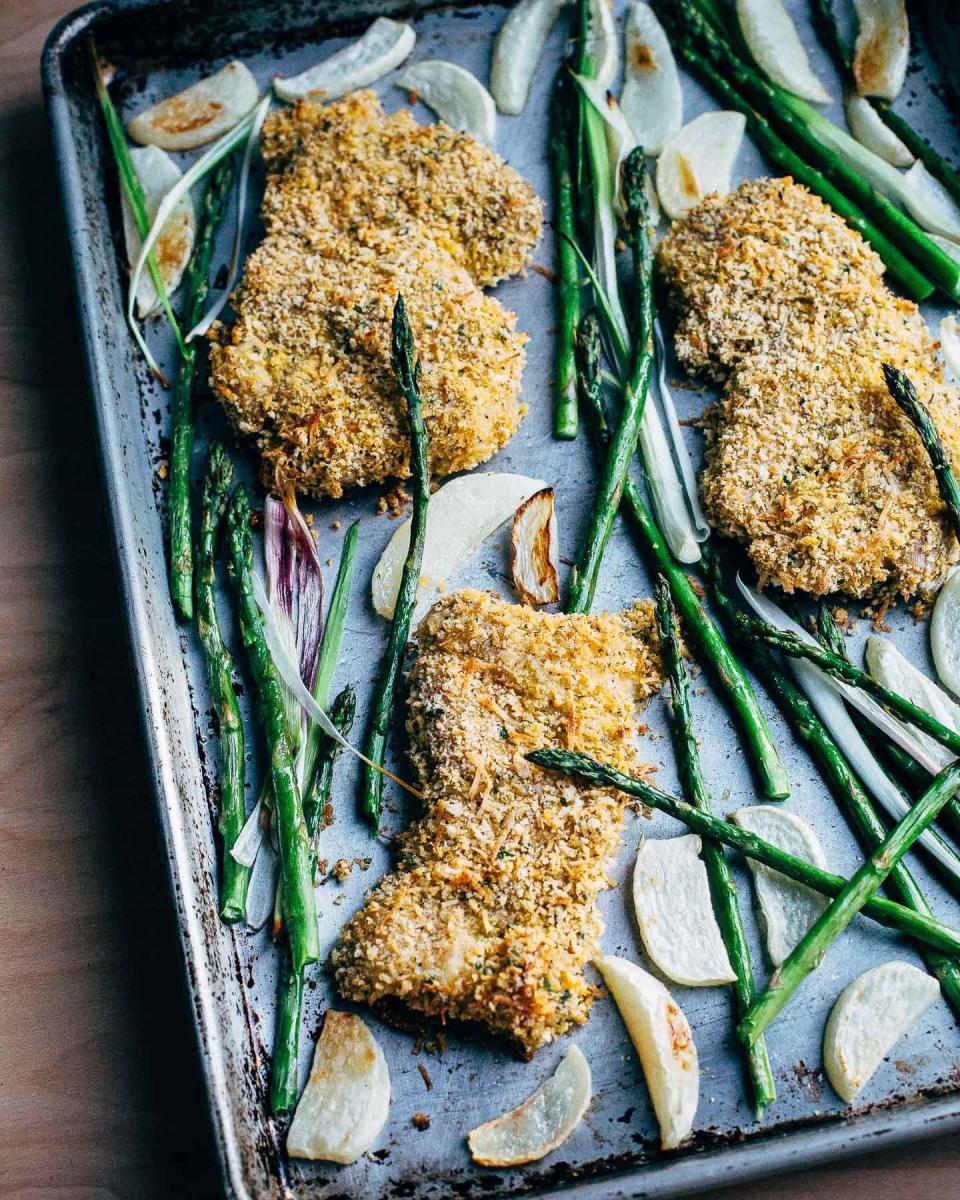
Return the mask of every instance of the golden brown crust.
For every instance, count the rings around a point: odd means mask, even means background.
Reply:
[[[401,236],[413,220],[482,287],[522,271],[528,264],[542,229],[542,204],[530,184],[481,142],[440,122],[421,126],[406,108],[386,117],[374,92],[361,90],[327,106],[306,100],[271,114],[263,127],[263,150],[271,171],[263,208],[267,230],[311,236],[316,202],[320,201],[333,223],[345,231],[358,224],[369,224]]]
[[[413,758],[425,792],[424,815],[402,838],[398,868],[382,880],[344,930],[332,960],[342,996],[371,1004],[388,998],[433,1018],[478,1021],[513,1040],[527,1054],[587,1017],[594,993],[582,970],[595,953],[602,926],[594,904],[609,882],[605,870],[619,843],[624,796],[607,790],[587,789],[526,762],[525,753],[539,746],[565,746],[591,753],[631,773],[643,770],[635,748],[635,704],[661,684],[659,664],[651,649],[652,607],[648,602],[624,614],[556,615],[505,602],[492,595],[464,590],[438,601],[417,631],[418,654],[410,678],[409,728]]]
[[[916,305],[893,295],[883,284],[881,262],[868,245],[820,200],[789,180],[750,180],[728,196],[708,198],[672,230],[657,252],[660,270],[680,319],[676,350],[687,370],[727,384],[720,402],[706,414],[706,461],[701,483],[708,516],[721,533],[744,541],[762,582],[820,595],[837,591],[856,598],[908,596],[934,588],[957,557],[957,543],[945,518],[934,475],[919,439],[886,390],[880,365],[885,361],[906,370],[931,409],[951,458],[960,461],[960,416],[955,389],[945,386],[926,327]]]
[[[525,410],[518,400],[527,337],[514,331],[516,318],[477,286],[524,267],[540,232],[540,203],[528,184],[479,142],[438,125],[421,128],[406,112],[386,119],[373,92],[362,92],[325,107],[304,101],[269,118],[264,131],[265,154],[272,169],[263,206],[268,236],[250,258],[234,304],[239,315],[232,328],[214,327],[211,348],[211,385],[237,430],[258,440],[266,487],[337,497],[349,488],[408,475],[408,435],[403,403],[391,369],[391,317],[397,294],[403,293],[422,365],[425,421],[430,439],[430,467],[435,476],[472,468],[495,454],[515,433]]]

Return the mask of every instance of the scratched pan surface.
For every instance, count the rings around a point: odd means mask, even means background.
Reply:
[[[568,1189],[596,1197],[678,1194],[960,1127],[960,1037],[945,1003],[938,1003],[884,1063],[854,1112],[843,1108],[821,1073],[821,1037],[828,1010],[843,987],[864,968],[895,956],[918,961],[907,943],[862,920],[846,933],[768,1035],[780,1098],[759,1125],[752,1116],[733,1033],[729,995],[720,989],[674,989],[693,1026],[702,1068],[701,1098],[692,1146],[667,1157],[657,1151],[655,1122],[635,1054],[609,998],[598,999],[590,1022],[573,1036],[592,1066],[595,1094],[587,1116],[563,1147],[542,1162],[514,1172],[485,1172],[470,1165],[464,1132],[521,1100],[553,1070],[566,1048],[567,1039],[522,1064],[504,1047],[449,1033],[443,1054],[414,1054],[414,1039],[365,1014],[385,1050],[393,1080],[390,1118],[373,1154],[346,1168],[285,1162],[282,1129],[267,1118],[263,1104],[273,1026],[276,955],[263,935],[229,928],[216,918],[215,847],[212,834],[216,747],[201,666],[193,636],[174,622],[165,582],[162,470],[169,428],[168,398],[146,377],[123,324],[124,272],[116,252],[117,200],[82,50],[89,29],[121,71],[116,89],[126,114],[241,55],[264,86],[274,74],[292,74],[357,34],[373,14],[402,10],[382,3],[350,4],[138,3],[79,9],[52,34],[42,64],[64,194],[104,466],[149,751],[215,1133],[228,1194],[247,1197],[426,1197],[546,1194]],[[593,463],[586,441],[559,443],[550,438],[552,285],[535,271],[496,290],[531,336],[523,393],[531,409],[518,435],[485,469],[522,471],[556,484],[563,554],[573,555],[592,493]],[[360,552],[338,683],[353,682],[365,708],[386,631],[369,606],[369,573],[394,527],[368,490],[339,503],[313,506],[322,557],[336,562],[347,522],[361,518]],[[343,886],[329,881],[318,893],[324,951],[390,861],[385,841],[373,839],[355,815],[356,765],[344,759],[337,770],[336,824],[324,834],[326,857],[363,859]],[[449,58],[487,78],[492,36],[505,10],[491,6],[426,10],[417,17],[416,58]],[[815,823],[834,868],[849,874],[862,857],[847,824],[779,717],[767,704],[793,780],[788,807]],[[708,776],[722,810],[760,801],[727,714],[705,686],[697,688],[696,709]],[[567,34],[563,21],[551,39],[524,118],[500,118],[496,146],[546,197],[545,118],[551,75]],[[649,823],[631,815],[613,875],[619,886],[602,897],[605,951],[642,958],[625,885],[638,838],[678,832],[663,816]],[[651,591],[649,578],[628,536],[615,530],[596,600],[613,609]],[[920,47],[899,104],[943,147],[959,145]],[[509,592],[506,549],[501,536],[451,582]],[[660,700],[649,705],[646,750],[668,788],[676,783]],[[305,1074],[322,1013],[334,1000],[328,980],[318,971],[308,995],[301,1073]],[[929,665],[925,629],[900,611],[889,618],[898,644],[920,665]],[[957,905],[912,856],[939,916],[955,921]],[[736,865],[759,973],[765,972],[745,872]],[[765,173],[761,159],[746,142],[736,168],[740,177]],[[714,103],[687,79],[686,119]],[[386,812],[386,830],[401,829],[410,815],[395,795]],[[213,404],[206,403],[200,421],[204,438],[224,430]],[[706,397],[688,389],[677,392],[685,416],[699,412]],[[170,338],[157,328],[150,333],[160,359],[172,364]],[[813,58],[835,96],[839,83],[816,45]],[[378,88],[389,109],[405,101],[388,79]],[[550,266],[553,252],[549,233],[536,252],[536,263]],[[430,1116],[430,1130],[418,1133],[410,1121],[416,1111]],[[226,234],[217,248],[215,274],[230,253]],[[250,454],[239,449],[235,459],[252,479]],[[260,774],[255,757],[249,773],[250,803]],[[699,434],[686,431],[699,455]]]

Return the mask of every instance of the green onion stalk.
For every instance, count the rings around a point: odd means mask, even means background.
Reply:
[[[409,635],[416,603],[425,540],[429,493],[428,435],[423,418],[419,360],[402,296],[398,296],[394,309],[392,333],[393,369],[407,406],[411,442],[410,459],[414,488],[410,544],[403,568],[386,651],[381,666],[366,747],[366,757],[379,767],[383,765],[389,728],[406,645]],[[383,778],[381,772],[365,764],[363,779],[362,809],[375,830],[379,827],[382,807]]]
[[[842,810],[846,813],[864,847],[871,853],[887,837],[887,828],[843,753],[801,690],[766,646],[750,640],[745,646],[750,663],[790,722],[797,737],[804,744]],[[900,903],[928,917],[933,915],[922,890],[905,864],[901,862],[894,867],[885,885],[889,894]],[[946,999],[960,1018],[960,961],[928,948],[923,953],[928,967],[940,982]],[[707,558],[708,576],[712,598],[732,628],[736,629],[742,614],[730,597],[717,554],[713,553]],[[818,623],[834,646],[842,637],[825,607],[821,607]],[[922,787],[929,785],[930,777],[923,771]]]
[[[612,787],[681,822],[701,837],[714,839],[824,896],[837,897],[846,889],[850,880],[820,868],[779,848],[745,829],[660,790],[644,780],[627,775],[582,753],[549,748],[529,752],[528,760],[542,767],[562,773],[593,787]],[[871,895],[862,906],[863,913],[886,927],[905,933],[921,943],[955,956],[960,954],[960,932],[931,917],[882,896]]]
[[[703,658],[709,663],[738,721],[765,795],[772,800],[783,800],[790,794],[789,779],[766,720],[749,679],[701,602],[688,577],[674,559],[636,483],[627,476],[623,489],[623,498],[631,529],[643,552],[668,581],[674,603],[689,634]],[[594,435],[601,446],[608,448],[611,438],[599,377],[600,341],[599,326],[595,314],[589,312],[582,321],[578,338],[578,381],[582,409],[590,421]]]
[[[245,767],[243,726],[233,681],[234,665],[221,633],[216,606],[216,546],[218,533],[233,483],[232,465],[221,444],[214,444],[211,448],[203,486],[201,519],[197,542],[197,570],[195,580],[197,629],[203,655],[213,707],[217,715],[219,738],[220,815],[218,825],[223,840],[221,869],[220,916],[232,924],[244,919],[250,870],[234,859],[231,851],[245,823]]]
[[[566,71],[562,68],[557,74],[551,106],[550,123],[550,154],[554,185],[554,227],[558,234],[556,245],[558,272],[557,295],[559,318],[556,342],[554,436],[559,439],[571,440],[577,437],[579,423],[576,387],[575,340],[580,314],[580,277],[576,254],[572,245],[576,237],[573,192],[573,168],[571,160],[571,135],[569,115],[573,106],[571,87]]]
[[[700,0],[660,0],[660,7],[671,26],[678,51],[692,67],[704,59],[743,96],[743,100],[763,114],[781,137],[817,168],[865,214],[873,225],[900,249],[915,269],[952,299],[960,299],[960,265],[927,236],[920,226],[888,197],[903,198],[902,178],[897,171],[823,116],[814,106],[771,82],[755,66],[740,56],[725,31],[712,22],[706,7]]]
[[[640,317],[630,374],[624,393],[624,402],[616,432],[611,439],[585,537],[575,568],[566,608],[568,612],[588,612],[592,604],[600,568],[626,482],[630,463],[635,453],[646,403],[649,379],[654,357],[652,279],[652,259],[647,232],[649,210],[643,184],[644,152],[639,148],[631,152],[624,165],[623,191],[629,227],[635,240],[637,277],[635,283],[639,298]]]
[[[663,575],[658,575],[656,587],[658,629],[660,644],[670,682],[671,709],[674,738],[685,795],[699,809],[711,813],[712,805],[703,774],[690,706],[688,676],[684,665],[669,584]],[[738,901],[736,885],[720,844],[709,838],[703,841],[701,854],[710,884],[714,907],[727,952],[736,977],[733,987],[738,1019],[747,1013],[756,995],[750,951]],[[747,1050],[747,1066],[751,1082],[756,1118],[760,1119],[765,1108],[776,1101],[776,1090],[772,1070],[764,1041],[760,1037]]]
[[[254,597],[252,577],[252,545],[249,503],[245,488],[241,485],[235,491],[227,510],[230,553],[228,571],[235,591],[241,634],[256,687],[258,713],[265,733],[270,759],[270,777],[277,824],[284,914],[293,965],[298,971],[319,958],[319,942],[309,856],[309,845],[295,766],[290,750],[285,715],[283,685],[272,659],[263,628],[263,619]]]
[[[100,65],[93,37],[87,42],[93,68],[95,86],[113,156],[122,188],[127,198],[140,239],[145,240],[150,230],[150,220],[147,212],[145,195],[131,157],[125,131],[106,85]],[[174,334],[180,353],[184,351],[186,345],[180,325],[173,311],[155,254],[151,250],[146,259],[146,266],[157,296]],[[165,388],[170,384],[151,357],[147,358],[154,372]]]
[[[875,97],[866,97],[868,101],[888,128],[948,191],[960,204],[960,174],[900,115],[892,108],[889,101]],[[832,57],[837,68],[852,87],[854,83],[852,55],[841,37],[832,0],[812,0],[813,22],[821,41]]]
[[[168,499],[170,552],[170,587],[175,606],[185,621],[192,618],[193,571],[190,484],[190,467],[195,435],[193,419],[193,396],[197,371],[197,347],[193,342],[183,346],[173,394],[171,447],[169,469]],[[193,252],[185,274],[185,297],[183,311],[186,326],[191,327],[201,318],[208,291],[208,278],[216,230],[222,219],[237,167],[237,155],[231,155],[215,168],[203,198]]]
[[[951,764],[940,773],[910,811],[896,824],[881,845],[873,852],[811,927],[787,958],[776,970],[765,992],[757,997],[737,1028],[741,1039],[747,1046],[753,1044],[782,1010],[804,979],[819,966],[829,947],[880,887],[903,856],[960,788],[960,764]]]

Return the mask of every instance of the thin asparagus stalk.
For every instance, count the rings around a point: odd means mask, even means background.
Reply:
[[[781,667],[773,653],[765,645],[750,642],[744,645],[753,666],[789,720],[794,731],[807,748],[839,804],[848,816],[867,851],[873,851],[887,837],[887,828],[840,749],[801,690]],[[940,981],[945,996],[956,1014],[960,1017],[960,961],[933,950],[925,948],[924,956],[928,966]],[[895,866],[885,885],[888,892],[901,903],[926,916],[933,916],[922,890],[902,861]],[[739,611],[727,593],[715,553],[708,561],[711,595],[734,629]],[[929,777],[924,772],[923,787],[929,783]]]
[[[340,650],[349,600],[350,588],[355,566],[360,524],[358,519],[347,530],[323,632],[313,695],[316,700],[325,710],[329,701],[329,693]],[[310,721],[307,731],[302,760],[302,774],[305,810],[307,805],[315,774],[318,749],[325,739],[318,725]]]
[[[578,752],[553,749],[539,749],[528,754],[526,758],[538,765],[571,776],[591,786],[615,788],[683,823],[703,837],[712,838],[773,869],[825,896],[836,897],[849,882],[843,877],[821,869],[784,851],[735,824],[717,817],[658,789],[646,781],[634,778]],[[862,911],[880,924],[909,935],[922,943],[956,956],[960,953],[960,932],[931,917],[881,896],[871,896]]]
[[[746,632],[792,657],[807,659],[829,675],[871,695],[892,714],[918,727],[960,757],[960,734],[944,725],[928,712],[897,693],[892,691],[847,660],[817,645],[805,643],[793,633],[781,631],[756,618],[745,617],[741,623]]]
[[[236,861],[230,852],[245,823],[245,769],[243,728],[233,681],[233,661],[221,635],[215,600],[216,577],[215,570],[217,536],[233,482],[232,466],[222,446],[213,444],[203,485],[202,513],[197,545],[196,602],[196,620],[213,707],[217,715],[219,736],[220,815],[218,825],[223,841],[221,871],[220,916],[230,924],[244,919],[250,870]]]
[[[886,839],[863,864],[808,931],[784,962],[777,968],[765,992],[756,999],[739,1025],[738,1032],[744,1043],[749,1045],[759,1037],[785,1006],[802,981],[819,966],[828,948],[877,890],[923,830],[927,828],[960,786],[960,764],[951,764],[936,777],[914,807],[894,827]]]
[[[316,850],[317,838],[323,827],[325,808],[330,799],[334,766],[342,747],[327,735],[322,735],[317,750],[314,773],[304,801],[304,813],[313,852],[314,870],[317,857]],[[356,713],[356,694],[348,684],[335,698],[330,707],[329,714],[331,721],[345,739],[349,736]]]
[[[194,441],[193,398],[197,367],[197,347],[194,342],[183,346],[173,394],[172,411],[172,429],[168,491],[170,554],[170,587],[175,606],[186,621],[192,618],[193,574],[191,510],[190,465]],[[185,274],[185,296],[183,313],[188,329],[202,316],[208,290],[208,277],[216,230],[223,216],[226,203],[236,172],[236,155],[231,155],[217,166],[212,175],[202,202],[193,252]]]
[[[914,157],[918,158],[932,175],[940,181],[956,200],[960,203],[960,174],[901,116],[893,109],[888,101],[874,97],[866,98],[893,134],[900,139]],[[852,83],[852,55],[842,39],[831,0],[812,0],[813,23],[823,44],[831,55],[839,71]]]
[[[904,372],[884,362],[883,371],[888,389],[892,397],[914,426],[930,459],[942,498],[947,507],[955,533],[960,539],[960,488],[951,466],[949,457],[942,444],[935,424],[927,408],[919,399],[913,384]]]
[[[723,32],[710,22],[698,0],[671,0],[682,17],[681,22],[673,22],[680,51],[691,65],[698,59],[706,58],[720,75],[727,77],[748,103],[763,114],[775,129],[867,215],[870,221],[902,251],[914,269],[954,299],[960,299],[960,265],[931,240],[915,221],[869,183],[823,138],[827,132],[832,137],[847,136],[834,127],[812,106],[772,83],[739,55]]]
[[[627,213],[627,222],[635,247],[637,278],[635,284],[641,302],[637,341],[630,374],[624,393],[624,402],[617,430],[609,444],[602,474],[582,548],[574,571],[566,607],[568,612],[588,612],[592,605],[600,568],[626,481],[630,463],[636,451],[654,356],[652,282],[652,260],[647,233],[649,210],[643,184],[644,160],[643,151],[638,148],[631,153],[624,165],[623,190]]]
[[[393,314],[393,368],[407,405],[411,442],[410,459],[414,485],[414,494],[410,544],[404,565],[385,655],[382,663],[366,749],[366,756],[379,766],[383,764],[393,703],[416,602],[425,538],[429,494],[428,437],[423,419],[420,389],[420,367],[402,296],[398,296]],[[379,826],[382,804],[382,774],[365,766],[362,803],[364,812],[376,830]]]
[[[701,766],[689,702],[689,682],[682,658],[676,627],[676,617],[667,580],[659,574],[656,586],[658,628],[661,647],[671,685],[671,705],[674,739],[685,793],[697,808],[710,813],[712,808]],[[733,986],[738,1020],[749,1010],[756,994],[750,953],[737,896],[736,885],[721,846],[711,838],[703,841],[701,854],[710,882],[715,910],[729,958],[737,977]],[[776,1102],[776,1088],[765,1044],[761,1037],[747,1049],[747,1064],[752,1086],[756,1119],[760,1119],[766,1106]]]
[[[130,155],[126,134],[103,77],[93,37],[88,42],[97,94],[122,188],[128,200],[140,238],[146,239],[151,224],[147,211],[144,193]],[[151,251],[146,260],[147,270],[175,337],[179,349],[182,354],[186,345],[181,328],[173,311],[155,254]],[[151,366],[165,388],[169,383],[153,362]]]
[[[249,504],[246,491],[241,485],[235,491],[227,511],[230,548],[229,573],[236,593],[241,633],[256,686],[259,716],[264,729],[270,754],[270,772],[274,807],[276,811],[284,911],[293,966],[298,971],[319,958],[319,940],[309,858],[309,848],[295,766],[290,752],[286,726],[282,686],[265,639],[262,620],[252,590],[252,543],[249,519]]]
[[[746,117],[751,134],[766,157],[783,171],[821,196],[846,223],[859,232],[871,245],[884,262],[890,272],[915,300],[927,299],[935,290],[933,284],[911,264],[907,257],[870,221],[862,210],[828,180],[824,174],[804,160],[776,134],[769,123],[708,60],[698,55],[693,47],[679,41],[678,47],[687,64],[727,106],[740,112]]]
[[[687,576],[674,559],[635,483],[628,477],[625,482],[623,494],[632,530],[640,545],[669,583],[673,600],[700,653],[710,664],[719,683],[739,722],[765,795],[772,800],[784,800],[790,793],[789,780],[768,725],[749,680],[716,625],[708,615]],[[609,444],[610,435],[597,373],[599,362],[599,328],[595,316],[586,314],[578,336],[579,352],[578,382],[582,406],[590,419],[596,437],[603,447]]]
[[[567,72],[562,68],[557,74],[551,107],[550,128],[550,153],[554,184],[554,227],[559,235],[556,240],[558,275],[557,295],[559,319],[556,341],[554,436],[559,439],[571,440],[577,437],[579,422],[576,388],[575,339],[580,316],[580,276],[576,254],[572,245],[576,235],[574,212],[572,167],[570,150],[571,134],[568,117],[575,103]]]

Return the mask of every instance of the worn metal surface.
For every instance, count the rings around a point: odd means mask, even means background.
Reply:
[[[392,1111],[376,1152],[347,1169],[284,1162],[282,1132],[265,1115],[263,1100],[272,1033],[276,956],[265,937],[227,928],[217,919],[213,826],[215,746],[201,666],[191,632],[177,627],[167,595],[163,541],[163,485],[157,473],[167,453],[168,399],[146,376],[122,321],[125,273],[117,252],[117,196],[82,48],[89,29],[121,69],[117,90],[128,113],[240,53],[263,85],[276,73],[293,74],[355,33],[376,13],[410,11],[407,4],[277,4],[137,1],[81,8],[54,30],[44,56],[43,73],[60,167],[103,460],[150,756],[216,1137],[229,1194],[241,1197],[414,1197],[550,1194],[573,1186],[585,1198],[677,1194],[960,1127],[960,1037],[946,1004],[937,1004],[881,1068],[854,1113],[843,1108],[822,1075],[820,1044],[828,1008],[848,981],[866,967],[893,956],[918,961],[905,942],[863,920],[846,933],[769,1033],[780,1100],[759,1125],[754,1123],[734,1039],[729,996],[720,989],[674,989],[692,1024],[704,1074],[693,1145],[667,1157],[657,1151],[655,1123],[635,1054],[610,1000],[600,998],[588,1025],[573,1035],[592,1065],[595,1096],[585,1120],[562,1148],[542,1162],[515,1172],[484,1172],[469,1165],[465,1131],[522,1099],[554,1068],[566,1045],[549,1046],[525,1065],[503,1047],[450,1035],[443,1055],[413,1055],[414,1040],[367,1016],[388,1055],[393,1085]],[[586,440],[563,444],[550,438],[552,284],[533,272],[496,290],[531,336],[523,393],[531,409],[519,434],[486,468],[527,472],[556,483],[563,553],[573,555],[591,494],[593,465]],[[368,602],[369,572],[394,528],[369,489],[341,503],[314,506],[322,558],[336,561],[347,521],[362,518],[361,548],[338,683],[357,684],[363,705],[386,632]],[[329,882],[319,891],[324,950],[389,861],[389,850],[355,817],[355,764],[343,760],[337,770],[337,822],[325,835],[327,856],[371,859],[342,885]],[[504,10],[486,6],[432,10],[419,16],[416,57],[448,57],[486,78],[492,36]],[[793,790],[788,806],[816,824],[834,868],[848,873],[862,857],[849,828],[807,759],[768,704],[790,767]],[[760,800],[729,721],[704,680],[696,698],[707,772],[722,810]],[[551,39],[524,118],[500,118],[496,147],[546,195],[545,117],[550,79],[566,34],[559,27]],[[598,591],[597,606],[616,607],[650,591],[647,573],[624,529],[616,529]],[[956,133],[926,81],[927,63],[917,56],[901,102],[940,146],[957,145]],[[605,950],[641,957],[626,888],[604,895]],[[508,591],[506,549],[502,538],[493,540],[453,582]],[[676,783],[661,702],[650,705],[648,753],[668,788]],[[613,877],[626,881],[638,837],[676,832],[664,817],[647,823],[631,816]],[[891,618],[897,643],[919,664],[928,664],[925,628],[900,611]],[[306,1028],[312,1036],[332,998],[329,981],[318,972],[308,996]],[[939,916],[955,921],[958,906],[912,856]],[[737,866],[759,974],[765,972],[745,873]],[[695,84],[686,81],[686,118],[714,104]],[[746,143],[737,166],[741,176],[764,173],[763,161]],[[398,795],[388,805],[385,827],[398,830],[410,816]],[[202,433],[224,432],[218,412],[208,403],[201,413]],[[685,389],[677,394],[686,416],[700,411],[705,396]],[[158,328],[151,333],[161,359],[173,361],[168,337]],[[822,52],[813,57],[834,95],[840,90]],[[405,100],[387,81],[378,88],[389,108]],[[431,1116],[430,1131],[417,1133],[410,1120],[416,1110]],[[549,233],[535,255],[539,265],[553,261]],[[219,268],[230,252],[226,233],[214,259]],[[302,1071],[312,1051],[312,1037],[303,1039]],[[425,1064],[434,1087],[428,1092],[418,1064]],[[259,778],[255,761],[249,773],[251,794]],[[248,453],[234,456],[249,473]]]

